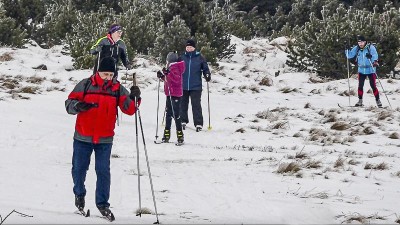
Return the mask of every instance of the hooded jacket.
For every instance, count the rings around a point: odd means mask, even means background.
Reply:
[[[181,61],[179,62],[175,62],[170,64],[168,69],[168,73],[164,76],[163,80],[167,79],[165,83],[164,81],[164,91],[166,96],[182,97],[183,93],[183,89],[182,84],[183,80],[183,76],[182,76],[185,70],[185,62]]]
[[[378,60],[378,54],[376,49],[374,45],[370,44],[366,44],[366,46],[362,49],[357,45],[353,47],[350,51],[348,50],[345,51],[346,56],[348,59],[352,58],[356,56],[357,58],[358,72],[362,74],[371,74],[376,73],[376,69],[372,66],[371,67],[371,63]],[[368,59],[366,56],[368,53],[372,55],[372,59]]]
[[[74,138],[80,141],[94,143],[94,144],[103,143],[112,143],[114,134],[115,124],[117,116],[117,105],[121,110],[122,112],[129,115],[133,115],[136,111],[135,106],[135,102],[129,98],[129,91],[116,80],[106,82],[96,72],[96,74],[79,82],[70,94],[65,102],[66,111],[70,114],[77,115]],[[75,107],[79,101],[90,103],[96,103],[99,107],[92,108],[87,111],[82,112],[78,112]],[[137,103],[140,104],[140,99]]]
[[[186,52],[182,55],[182,59],[185,63],[185,71],[183,74],[183,90],[202,90],[202,83],[201,76],[206,74],[210,74],[210,71],[207,63],[204,57],[198,52],[192,51],[194,52]]]

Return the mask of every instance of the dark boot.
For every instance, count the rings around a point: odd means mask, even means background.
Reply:
[[[170,130],[164,130],[164,134],[162,140],[162,142],[169,142],[170,136]]]
[[[85,197],[83,196],[75,196],[75,205],[79,210],[83,210],[85,206]]]
[[[382,104],[380,100],[381,99],[376,99],[377,106],[380,108],[382,108]]]
[[[354,105],[357,106],[363,106],[363,102],[362,99],[358,99],[360,100]]]
[[[107,207],[98,207],[99,210],[102,215],[102,216],[106,217],[110,222],[111,220],[111,222],[115,220],[115,218],[113,214],[109,208]]]
[[[184,141],[184,135],[182,131],[177,131],[177,139],[178,143],[183,143]]]

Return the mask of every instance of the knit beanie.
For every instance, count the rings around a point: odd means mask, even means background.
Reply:
[[[122,29],[122,27],[120,25],[116,24],[112,24],[109,29],[108,33],[111,34],[117,31]]]
[[[361,35],[358,35],[357,37],[357,41],[366,41],[365,37]]]
[[[173,52],[169,52],[166,58],[166,61],[169,63],[177,62],[178,61],[178,57],[179,57],[177,53]]]
[[[191,46],[195,48],[196,46],[196,44],[194,40],[190,39],[186,41],[186,46]]]
[[[107,57],[103,58],[100,62],[100,64],[98,70],[100,72],[115,72],[115,60],[111,57]]]

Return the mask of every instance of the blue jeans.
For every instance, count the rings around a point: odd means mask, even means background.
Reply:
[[[102,144],[96,144],[79,141],[74,139],[73,146],[72,171],[72,176],[74,184],[73,191],[76,196],[86,196],[85,182],[87,171],[89,167],[91,155],[94,149],[95,155],[95,169],[97,177],[96,188],[96,207],[108,207],[111,205],[108,203],[110,192],[110,183],[111,179],[110,170],[110,160],[112,145],[112,143]]]

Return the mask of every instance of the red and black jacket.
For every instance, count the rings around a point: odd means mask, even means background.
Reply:
[[[115,80],[106,82],[96,72],[96,74],[79,82],[70,94],[65,102],[66,111],[70,114],[77,115],[74,138],[81,141],[95,143],[112,143],[114,134],[115,125],[117,117],[117,105],[121,110],[122,112],[129,115],[133,115],[136,110],[134,101],[130,99],[128,90]],[[75,108],[76,104],[81,101],[91,103],[95,103],[99,106],[84,112],[80,112]],[[140,99],[137,104],[140,105]]]

